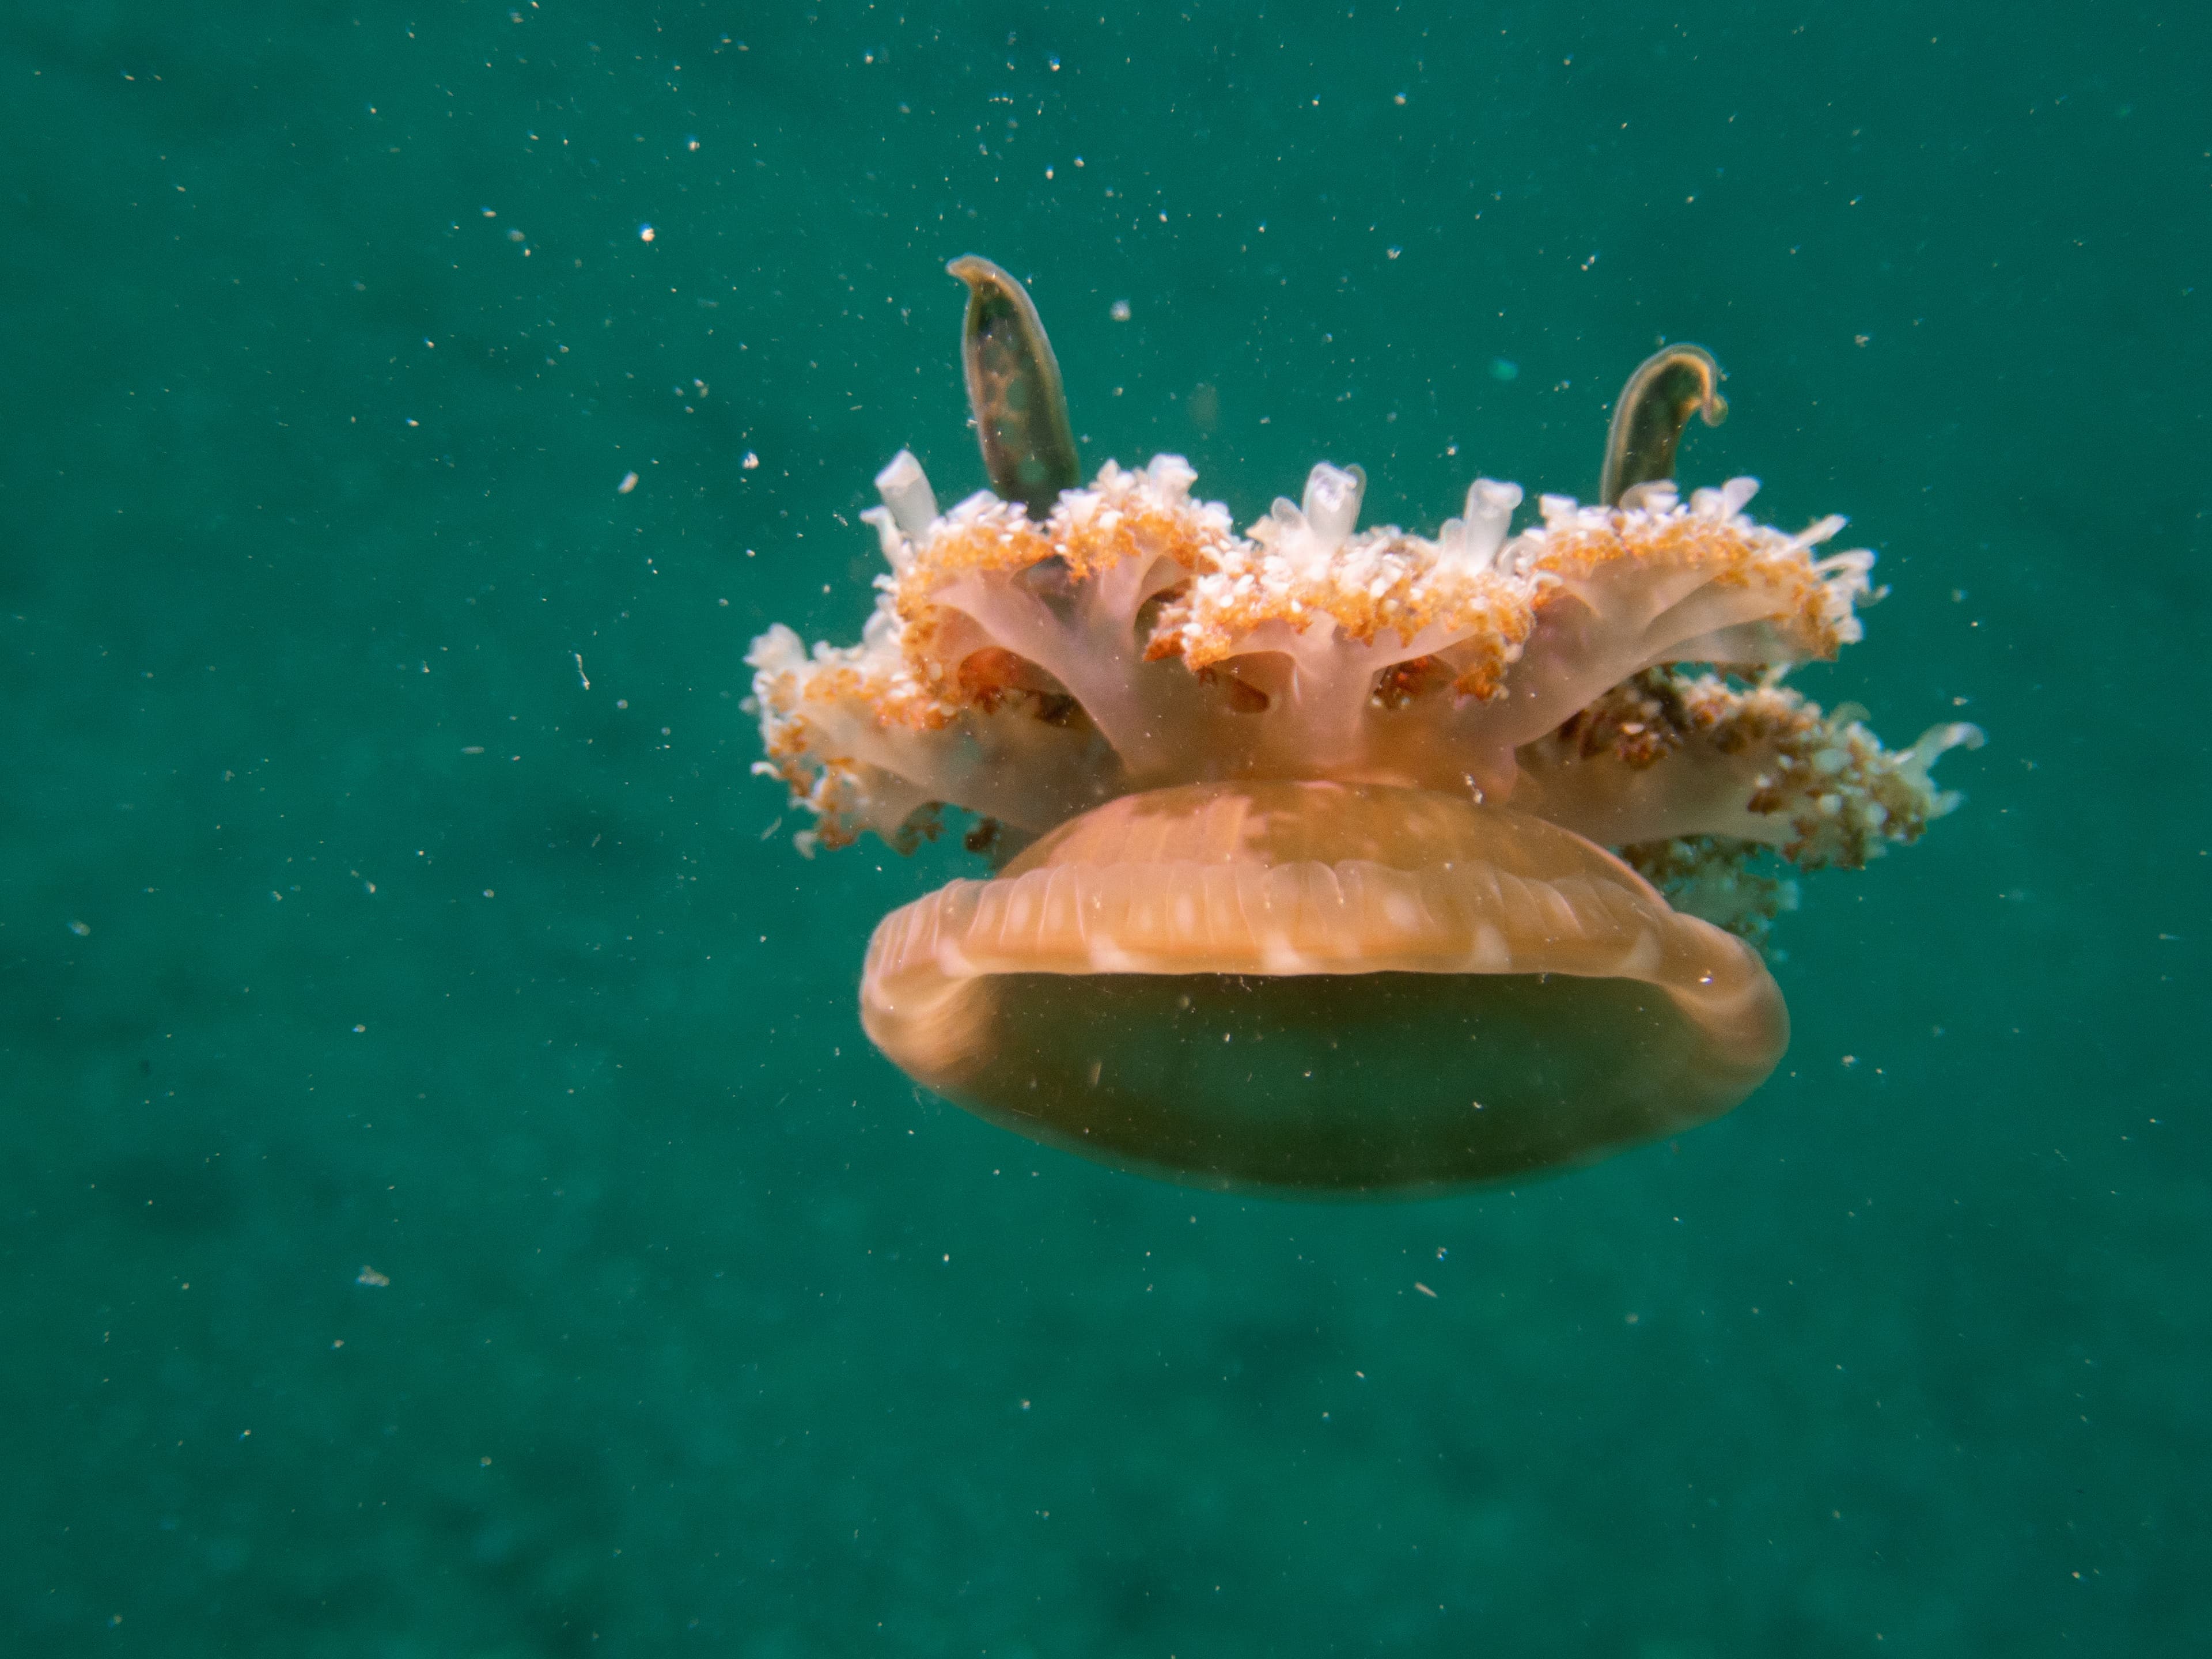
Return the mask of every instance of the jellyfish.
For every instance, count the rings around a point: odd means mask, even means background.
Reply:
[[[1121,1169],[1217,1189],[1318,1197],[1415,1197],[1587,1164],[1729,1112],[1771,1075],[1788,1045],[1788,1012],[1761,948],[1796,891],[1788,872],[1860,866],[1957,806],[1930,769],[1978,730],[1940,724],[1905,750],[1886,749],[1852,707],[1826,712],[1784,684],[1786,671],[1860,638],[1874,554],[1828,550],[1839,515],[1790,534],[1747,517],[1753,477],[1680,494],[1673,475],[1685,428],[1725,415],[1715,359],[1698,346],[1668,346],[1635,370],[1614,410],[1595,501],[1547,494],[1519,531],[1520,486],[1478,477],[1433,536],[1359,523],[1365,473],[1328,462],[1242,532],[1176,454],[1082,477],[1058,366],[1030,295],[999,266],[971,255],[949,267],[968,287],[962,363],[989,487],[943,510],[917,459],[902,448],[874,480],[882,504],[866,513],[888,568],[858,644],[811,647],[780,623],[754,641],[752,697],[771,774],[813,819],[798,845],[808,857],[871,832],[908,851],[960,808],[989,867],[896,909],[876,927],[860,979],[860,1021],[874,1044],[916,1083],[1007,1129]]]

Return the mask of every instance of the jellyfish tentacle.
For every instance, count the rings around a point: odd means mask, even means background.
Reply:
[[[965,381],[988,476],[1000,499],[1021,503],[1034,519],[1043,519],[1061,492],[1080,483],[1080,469],[1060,369],[1034,304],[1024,287],[1006,271],[977,255],[954,259],[946,269],[969,286],[961,349]]]
[[[1722,372],[1709,351],[1692,344],[1678,344],[1667,347],[1645,360],[1627,380],[1613,413],[1601,477],[1601,500],[1607,506],[1621,506],[1624,495],[1636,486],[1672,480],[1678,443],[1693,413],[1711,427],[1723,422],[1728,405],[1717,388]]]

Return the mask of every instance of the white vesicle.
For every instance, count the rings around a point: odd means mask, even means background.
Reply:
[[[1304,491],[1303,514],[1309,530],[1322,550],[1333,553],[1351,534],[1357,525],[1366,481],[1363,469],[1356,465],[1342,470],[1324,462],[1314,465]]]
[[[1545,493],[1539,497],[1539,509],[1547,528],[1563,529],[1571,526],[1579,511],[1578,502],[1573,496]]]
[[[935,496],[921,464],[909,450],[902,448],[876,477],[873,483],[899,530],[910,539],[920,539],[939,515]]]
[[[902,620],[895,611],[878,608],[872,612],[863,628],[862,642],[865,649],[872,653],[897,649],[902,629]]]
[[[861,521],[875,529],[878,536],[880,548],[895,576],[903,575],[911,560],[911,545],[899,530],[888,507],[879,505],[863,511],[860,515]]]
[[[1198,475],[1187,459],[1178,454],[1162,453],[1155,455],[1145,470],[1150,483],[1169,505],[1179,505],[1188,499],[1189,486],[1195,481]]]
[[[1524,498],[1519,484],[1478,478],[1468,487],[1464,518],[1448,520],[1440,532],[1438,564],[1470,574],[1489,568],[1509,533],[1512,514]]]
[[[1842,514],[1829,514],[1813,524],[1792,538],[1796,545],[1808,549],[1825,544],[1845,527],[1848,521]]]
[[[1922,733],[1909,752],[1911,765],[1923,775],[1942,755],[1955,748],[1978,750],[1985,743],[1985,735],[1978,726],[1965,721],[1936,726]]]

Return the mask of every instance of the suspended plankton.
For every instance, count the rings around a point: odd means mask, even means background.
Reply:
[[[1176,455],[1082,481],[1058,366],[1028,293],[1001,269],[972,256],[950,267],[969,287],[962,362],[989,487],[943,513],[916,458],[902,449],[876,478],[884,504],[868,514],[891,570],[858,646],[812,647],[779,624],[749,654],[769,771],[815,816],[806,845],[842,846],[868,828],[902,848],[935,832],[945,804],[978,816],[969,842],[995,866],[892,912],[876,929],[861,979],[862,1024],[880,1049],[915,1079],[999,1125],[1114,1165],[1205,1186],[1320,1194],[1417,1194],[1590,1161],[1726,1113],[1768,1077],[1787,1046],[1788,1013],[1756,944],[1795,890],[1759,866],[1857,866],[1954,808],[1929,767],[1978,731],[1941,725],[1901,752],[1783,686],[1782,671],[1857,640],[1872,553],[1819,551],[1844,523],[1832,516],[1790,536],[1747,518],[1753,478],[1680,495],[1672,477],[1685,427],[1724,416],[1713,358],[1690,345],[1662,350],[1632,375],[1614,412],[1596,505],[1546,495],[1538,522],[1514,533],[1520,487],[1478,477],[1433,538],[1358,524],[1364,473],[1326,464],[1242,534]]]

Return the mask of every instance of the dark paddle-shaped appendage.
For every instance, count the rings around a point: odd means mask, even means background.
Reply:
[[[1666,347],[1646,360],[1629,379],[1618,400],[1611,421],[1600,492],[1604,505],[1619,506],[1625,493],[1638,485],[1673,478],[1675,453],[1681,435],[1694,412],[1709,426],[1718,426],[1727,415],[1727,404],[1717,389],[1721,373],[1713,357],[1700,346],[1680,344]]]
[[[967,391],[991,488],[1004,501],[1020,502],[1035,519],[1046,517],[1060,492],[1079,483],[1080,467],[1056,360],[1031,300],[1018,281],[989,261],[972,254],[951,262],[948,270],[969,286],[961,356]]]

